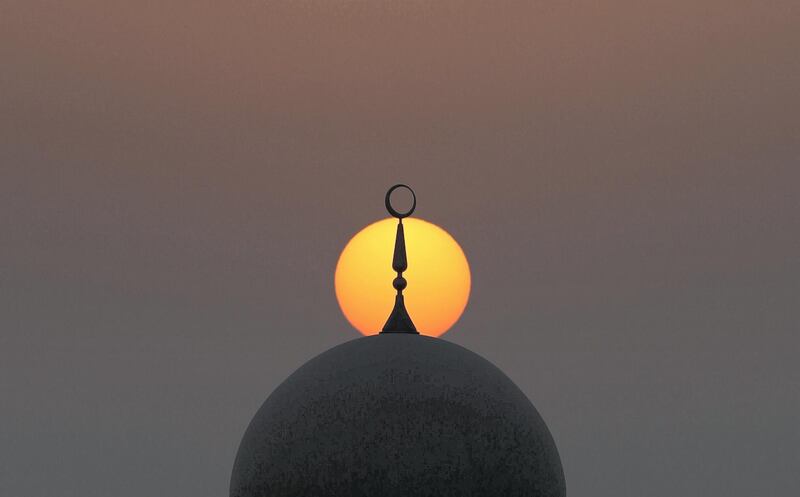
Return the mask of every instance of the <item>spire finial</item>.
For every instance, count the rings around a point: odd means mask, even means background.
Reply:
[[[390,215],[398,219],[392,268],[397,272],[397,276],[393,281],[393,286],[397,291],[394,307],[381,333],[401,333],[418,334],[416,329],[404,305],[403,291],[406,287],[407,283],[402,274],[407,268],[407,260],[402,219],[409,216],[414,212],[416,205],[416,197],[413,190],[405,184],[396,184],[387,191],[385,199],[386,208]],[[402,213],[393,208],[391,204],[391,195],[397,188],[405,188],[412,194],[412,204],[408,211]]]

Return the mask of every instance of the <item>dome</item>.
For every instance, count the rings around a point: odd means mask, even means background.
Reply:
[[[246,431],[236,456],[231,483],[230,497],[488,497],[564,497],[565,485],[559,455],[549,430],[532,404],[513,382],[490,362],[462,347],[440,339],[402,333],[386,333],[356,339],[333,348],[306,363],[279,386],[262,405]]]

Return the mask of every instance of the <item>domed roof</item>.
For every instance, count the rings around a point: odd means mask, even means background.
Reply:
[[[440,339],[401,333],[385,333],[349,341],[312,359],[284,381],[262,405],[244,435],[234,464],[230,497],[448,497],[453,496],[564,497],[565,486],[560,459],[548,428],[527,397],[493,364],[462,347]]]

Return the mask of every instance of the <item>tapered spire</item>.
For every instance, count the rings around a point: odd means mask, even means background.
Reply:
[[[397,290],[394,307],[381,333],[401,333],[418,334],[417,330],[406,309],[404,303],[403,290],[407,287],[407,282],[402,273],[407,269],[408,265],[406,253],[404,232],[402,219],[411,215],[416,208],[416,197],[413,191],[408,185],[398,184],[391,187],[386,193],[385,202],[386,208],[390,215],[398,219],[392,267],[397,274],[392,286]],[[412,204],[409,210],[403,213],[396,211],[391,204],[391,195],[397,188],[405,188],[412,194]]]

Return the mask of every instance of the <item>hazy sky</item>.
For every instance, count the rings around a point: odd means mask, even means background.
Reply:
[[[352,234],[383,215],[383,193],[395,181],[409,182],[418,194],[417,215],[445,227],[462,244],[473,269],[473,292],[466,313],[446,337],[494,361],[527,393],[546,420],[561,452],[569,496],[740,497],[800,495],[800,2],[788,1],[343,1],[142,2],[1,0],[0,5],[0,495],[12,497],[226,496],[234,455],[248,422],[266,396],[301,363],[334,345],[357,337],[337,308],[332,274],[338,254]]]

